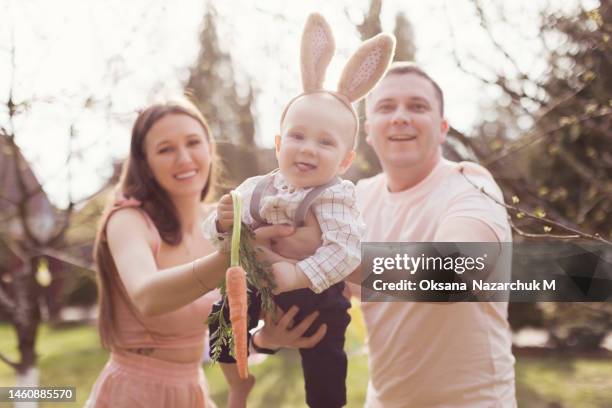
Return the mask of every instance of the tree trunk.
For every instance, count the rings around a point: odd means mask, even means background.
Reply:
[[[38,302],[39,288],[35,279],[35,274],[36,266],[35,257],[31,257],[30,262],[26,262],[24,267],[16,271],[14,284],[15,286],[15,302],[16,306],[13,318],[14,324],[17,334],[20,357],[20,361],[17,365],[17,386],[30,387],[39,386],[39,371],[37,367],[37,358],[35,350],[36,338],[38,329],[40,322],[40,311]],[[14,404],[15,408],[34,407],[39,405],[35,402],[19,402]]]

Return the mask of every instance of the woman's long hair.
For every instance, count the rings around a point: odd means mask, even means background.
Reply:
[[[121,193],[124,197],[139,200],[143,209],[151,218],[163,241],[171,245],[178,245],[182,239],[182,230],[176,209],[166,192],[153,177],[145,156],[144,143],[147,134],[154,124],[164,117],[171,114],[183,114],[195,119],[202,127],[208,140],[211,157],[211,165],[206,183],[201,193],[201,201],[213,196],[218,172],[215,167],[216,159],[214,142],[208,124],[196,106],[186,100],[152,105],[139,114],[132,129],[129,157],[124,163],[120,180],[108,200],[99,224],[94,247],[94,260],[97,267],[98,299],[99,313],[98,323],[102,346],[110,350],[117,343],[113,335],[114,325],[114,318],[112,297],[117,294],[112,290],[114,280],[119,279],[116,266],[105,238],[106,223],[115,203],[115,193]],[[119,283],[119,288],[124,287]]]

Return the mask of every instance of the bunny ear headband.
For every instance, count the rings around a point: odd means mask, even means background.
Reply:
[[[336,91],[329,91],[322,88],[326,71],[335,51],[335,43],[329,24],[319,13],[313,13],[309,17],[304,28],[301,45],[301,71],[303,92],[291,100],[284,109],[281,119],[282,123],[289,107],[294,101],[303,95],[322,92],[330,94],[335,97],[349,109],[355,118],[356,128],[355,137],[358,131],[358,116],[352,104],[363,98],[378,82],[384,74],[393,57],[395,45],[395,40],[393,36],[381,33],[362,43],[356,52],[350,57],[343,70]]]

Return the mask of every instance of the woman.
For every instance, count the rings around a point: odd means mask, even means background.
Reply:
[[[195,106],[186,102],[153,105],[140,113],[132,129],[130,152],[114,197],[109,202],[101,221],[94,249],[94,257],[98,268],[99,300],[99,328],[103,346],[111,352],[110,359],[95,384],[86,407],[196,407],[213,406],[200,363],[207,328],[204,323],[218,294],[214,289],[223,277],[228,262],[227,255],[213,251],[211,243],[205,240],[198,229],[207,212],[202,203],[215,188],[215,160],[213,140],[207,123]],[[305,341],[315,344],[324,333],[320,331],[310,338],[302,338],[302,326],[289,331],[292,316],[288,314],[276,324],[269,322],[258,337],[262,347],[290,346]],[[282,228],[267,233],[283,233]]]

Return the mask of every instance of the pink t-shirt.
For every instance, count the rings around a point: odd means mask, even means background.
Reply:
[[[507,320],[507,303],[448,303],[395,302],[365,303],[361,305],[368,333],[370,376],[366,404],[369,408],[418,407],[463,407],[468,408],[515,407],[514,372],[514,358],[511,352],[511,333]],[[458,217],[467,217],[481,220],[493,230],[500,242],[511,242],[511,232],[504,208],[485,196],[467,181],[459,171],[461,165],[468,178],[502,201],[502,194],[492,177],[486,169],[473,163],[456,163],[442,159],[429,176],[414,187],[398,193],[389,193],[384,173],[357,183],[357,201],[367,227],[364,242],[429,242],[443,238],[436,235],[438,228]]]

